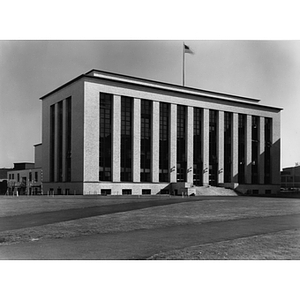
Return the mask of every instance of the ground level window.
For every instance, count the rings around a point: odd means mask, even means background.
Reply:
[[[160,194],[169,194],[169,189],[162,189],[160,192]]]
[[[108,195],[111,195],[111,189],[101,189],[101,195],[106,195],[104,196]]]
[[[70,193],[70,189],[65,189],[65,195],[69,195]]]
[[[132,190],[130,189],[122,189],[122,195],[131,195],[132,194]]]
[[[265,194],[271,194],[271,190],[265,190]]]
[[[259,190],[253,190],[253,195],[258,195],[259,194]]]
[[[151,194],[151,189],[142,189],[142,193],[143,195],[147,194]]]

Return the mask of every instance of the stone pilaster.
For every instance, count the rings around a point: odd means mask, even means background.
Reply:
[[[202,151],[203,169],[203,184],[204,186],[209,185],[209,109],[204,108],[203,110],[202,127]]]
[[[134,97],[133,108],[133,158],[132,162],[133,172],[133,182],[140,182],[140,171],[141,145],[141,99],[135,98]]]
[[[188,106],[190,107],[187,107],[187,117],[186,121],[187,125],[186,142],[187,164],[187,182],[189,183],[193,183],[193,142],[194,120],[193,107]]]
[[[260,117],[259,122],[259,151],[258,164],[259,184],[264,184],[264,164],[265,158],[264,160],[265,153],[264,155],[265,147],[265,126],[264,117]]]
[[[218,116],[218,124],[217,133],[218,141],[217,145],[218,161],[218,185],[224,185],[224,111],[219,111]]]
[[[238,183],[238,115],[237,113],[233,113],[232,120],[232,135],[231,154],[232,167],[231,174],[231,183]]]
[[[246,174],[245,179],[245,183],[250,184],[252,183],[252,138],[252,117],[251,115],[247,115],[246,118],[246,136],[245,151],[246,155],[245,160],[245,169]]]
[[[170,104],[170,136],[169,134],[170,139],[169,156],[169,160],[170,182],[177,182],[177,105],[175,104]]]
[[[113,110],[112,115],[113,113],[112,136],[112,178],[113,182],[120,182],[120,174],[121,156],[120,152],[121,148],[121,97],[118,95],[114,95],[113,100]]]
[[[160,118],[159,113],[159,102],[153,101],[152,106],[152,122],[151,126],[152,132],[152,137],[151,141],[152,145],[151,154],[151,181],[154,182],[159,182],[159,122]]]

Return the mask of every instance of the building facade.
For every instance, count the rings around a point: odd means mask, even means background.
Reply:
[[[42,144],[34,145],[35,153],[35,162],[33,163],[24,162],[14,163],[14,168],[7,172],[7,189],[6,194],[11,195],[36,195],[43,194],[43,189],[42,185],[43,177],[43,172],[41,167],[42,163]]]
[[[297,165],[293,167],[289,167],[283,168],[283,170],[281,172],[281,186],[283,189],[294,190],[299,190],[300,188],[300,166],[298,165]]]
[[[42,97],[42,111],[43,115],[42,142],[43,153],[42,164],[44,176],[43,183],[44,191],[60,194],[136,194],[180,193],[196,194],[197,187],[210,186],[225,187],[252,194],[277,192],[280,188],[280,108],[269,107],[258,104],[259,100],[207,91],[94,70],[80,76]]]

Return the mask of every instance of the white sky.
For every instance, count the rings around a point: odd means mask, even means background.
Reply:
[[[1,109],[0,113],[1,121],[0,134],[1,146],[0,167],[12,167],[14,162],[21,161],[33,161],[33,145],[41,142],[41,104],[40,97],[77,76],[94,68],[108,71],[182,85],[182,40],[132,41],[17,41],[1,40],[0,45],[0,92]],[[282,156],[281,165],[284,167],[293,165],[300,160],[299,117],[300,99],[300,41],[226,41],[222,40],[216,41],[184,40],[196,54],[186,56],[186,86],[260,99],[262,105],[274,106],[283,108],[281,129],[282,133]]]

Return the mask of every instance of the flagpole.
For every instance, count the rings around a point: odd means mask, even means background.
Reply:
[[[183,48],[182,46],[183,54],[183,87],[185,84],[185,51],[184,42],[183,44]]]

